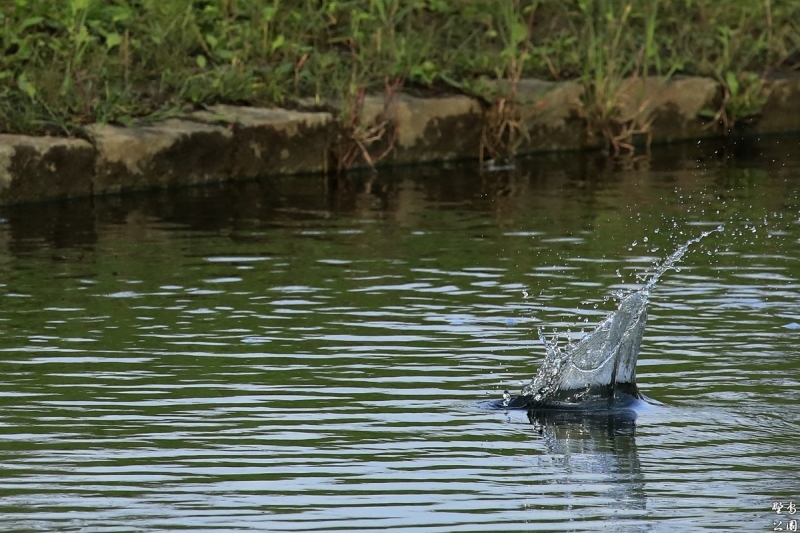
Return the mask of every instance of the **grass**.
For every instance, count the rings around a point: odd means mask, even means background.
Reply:
[[[633,3],[626,4],[611,0],[599,0],[590,4],[581,5],[586,22],[583,41],[587,44],[586,59],[583,65],[582,79],[584,86],[584,102],[590,133],[601,134],[616,157],[623,150],[633,153],[632,136],[637,133],[647,133],[647,124],[642,124],[638,117],[640,113],[634,113],[629,117],[623,117],[623,96],[621,86],[625,76],[639,76],[643,68],[642,64],[652,48],[655,35],[650,24],[653,18],[647,17],[648,26],[645,30],[645,39],[639,47],[626,51],[623,47],[623,36],[630,28]],[[654,59],[660,59],[660,54],[654,54]]]
[[[4,0],[0,18],[0,132],[77,136],[85,123],[102,122],[125,124],[157,119],[219,102],[271,106],[306,97],[318,99],[335,97],[349,105],[341,120],[347,127],[364,92],[381,92],[400,79],[405,90],[467,92],[496,101],[496,127],[484,135],[490,156],[517,142],[521,134],[515,110],[513,86],[522,77],[535,76],[555,80],[580,79],[586,87],[587,120],[593,133],[604,135],[616,150],[624,149],[626,133],[646,131],[646,125],[620,117],[619,86],[624,76],[681,74],[715,76],[726,90],[723,108],[708,114],[729,125],[759,109],[758,81],[763,71],[800,68],[800,3],[783,0],[528,0],[36,0]],[[486,80],[509,80],[513,90],[502,95],[487,94]],[[391,129],[385,124],[379,131],[360,131],[358,151]]]

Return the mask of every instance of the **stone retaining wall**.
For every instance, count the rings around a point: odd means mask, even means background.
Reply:
[[[124,127],[97,124],[87,128],[89,140],[0,134],[0,205],[195,184],[258,176],[336,171],[336,157],[352,137],[335,117],[339,109],[337,102],[310,103],[303,110],[265,109],[221,105],[148,126]],[[460,95],[420,98],[400,93],[387,102],[383,96],[366,96],[358,119],[366,126],[385,119],[389,132],[369,150],[373,155],[387,152],[379,164],[403,164],[426,161],[478,158],[484,129],[492,127],[490,108],[484,101]],[[649,123],[653,142],[662,143],[723,135],[721,131],[697,116],[701,110],[718,108],[722,90],[714,80],[689,77],[666,79],[651,77],[626,80],[620,88],[623,118],[634,115]],[[604,139],[589,134],[583,102],[583,86],[575,82],[553,82],[531,79],[518,83],[515,96],[518,122],[524,130],[517,153],[601,148]],[[800,131],[800,74],[769,77],[763,86],[769,97],[760,117],[746,129],[754,134]],[[508,90],[508,84],[497,84],[498,95]],[[362,157],[356,166],[366,166]]]

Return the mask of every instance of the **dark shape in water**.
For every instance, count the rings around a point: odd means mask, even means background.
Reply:
[[[582,411],[632,411],[639,401],[648,400],[637,388],[635,373],[639,350],[647,319],[647,307],[649,296],[658,279],[682,257],[689,247],[714,231],[722,231],[721,225],[717,230],[708,231],[682,245],[660,265],[642,288],[625,296],[620,302],[617,310],[611,313],[589,334],[584,337],[576,344],[571,344],[562,350],[555,341],[547,341],[540,331],[540,337],[547,349],[546,358],[531,382],[524,387],[520,395],[512,400],[508,397],[501,402],[501,407],[526,408],[531,410],[578,409]]]

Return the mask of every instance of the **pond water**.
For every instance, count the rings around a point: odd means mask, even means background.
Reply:
[[[770,531],[789,527],[800,498],[800,138],[777,136],[725,146],[707,142],[660,149],[626,169],[610,169],[599,154],[538,157],[519,161],[515,170],[480,173],[473,163],[434,167],[414,167],[334,179],[304,175],[191,189],[0,209],[0,531],[122,531],[552,531],[697,532],[711,530]],[[662,404],[640,412],[635,422],[611,417],[557,417],[529,420],[525,411],[488,410],[484,403],[523,388],[545,356],[536,331],[576,340],[616,307],[611,292],[636,288],[637,277],[695,235],[722,224],[726,229],[701,241],[654,288],[638,366],[639,389]]]

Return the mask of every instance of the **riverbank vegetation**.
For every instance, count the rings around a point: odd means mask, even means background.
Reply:
[[[64,135],[77,135],[84,124],[98,122],[129,124],[139,120],[154,120],[211,104],[290,105],[302,98],[322,99],[332,97],[351,105],[367,92],[382,92],[388,87],[427,92],[454,91],[480,95],[508,110],[513,108],[514,82],[529,75],[554,80],[579,79],[585,86],[588,120],[612,137],[647,126],[619,120],[616,92],[623,77],[642,74],[715,76],[724,87],[723,109],[708,112],[725,121],[758,111],[761,76],[766,71],[800,69],[800,2],[776,0],[481,0],[29,0],[4,0],[0,16],[0,132]],[[513,91],[495,96],[490,80],[509,80]],[[502,127],[513,136],[514,124],[506,115]]]

